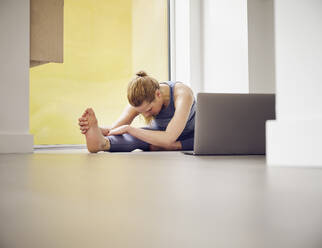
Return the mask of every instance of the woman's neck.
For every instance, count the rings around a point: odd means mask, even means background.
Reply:
[[[160,86],[160,90],[163,102],[163,104],[166,108],[169,104],[170,100],[170,87],[166,84],[161,84]]]

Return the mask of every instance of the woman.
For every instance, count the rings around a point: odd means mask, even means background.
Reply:
[[[94,112],[91,108],[87,109],[79,120],[80,131],[85,134],[88,151],[94,153],[99,151],[122,152],[129,152],[138,149],[146,151],[165,150],[193,150],[195,111],[195,102],[192,90],[187,86],[182,83],[176,82],[166,82],[158,83],[158,81],[148,75],[143,71],[139,71],[133,80],[129,83],[127,93],[128,100],[130,104],[116,122],[111,128],[99,128]],[[130,125],[134,119],[138,114],[142,114],[150,126],[143,128],[136,128]]]

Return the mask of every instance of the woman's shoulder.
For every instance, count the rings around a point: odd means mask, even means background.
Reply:
[[[181,82],[176,82],[175,87],[174,85],[173,96],[175,105],[177,105],[177,102],[182,102],[187,104],[194,101],[194,97],[192,89],[187,85]]]
[[[178,94],[184,94],[188,93],[189,94],[193,94],[192,89],[187,85],[182,82],[178,81],[176,83],[175,81],[174,88],[175,92]]]
[[[165,82],[160,82],[160,84],[164,84],[169,86],[169,87],[173,88],[173,92],[174,96],[180,95],[191,94],[193,95],[193,92],[191,88],[187,85],[180,81],[163,81]]]

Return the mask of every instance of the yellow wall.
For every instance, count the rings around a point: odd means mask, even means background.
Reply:
[[[132,0],[132,63],[134,72],[144,69],[151,75],[160,81],[164,81],[168,80],[168,42],[167,11],[167,0]]]
[[[108,125],[114,122],[127,104],[126,89],[128,83],[137,69],[143,69],[160,80],[167,80],[167,38],[166,23],[159,21],[145,23],[146,29],[136,30],[134,36],[132,31],[137,28],[138,9],[133,7],[137,0],[81,0],[65,0],[64,9],[64,64],[58,64],[52,63],[32,68],[30,72],[30,90],[31,94],[30,111],[30,132],[34,134],[35,144],[80,144],[86,142],[80,132],[77,119],[88,106],[93,108],[101,126]],[[156,1],[151,5],[149,0],[145,0],[147,5],[141,5],[145,12],[154,7],[154,13],[158,12],[157,8],[161,7],[160,2],[167,2],[164,0]],[[137,38],[139,34],[147,36],[147,31],[155,38],[146,43],[141,43]],[[166,13],[166,5],[163,5],[159,12]],[[147,53],[143,55],[142,50],[146,47]],[[152,29],[151,25],[160,25]],[[160,51],[151,54],[153,50]],[[166,33],[160,34],[160,30]],[[138,120],[137,125],[142,124]]]

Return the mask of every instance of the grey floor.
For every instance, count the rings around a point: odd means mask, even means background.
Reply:
[[[35,154],[0,154],[0,248],[72,247],[147,248],[248,247],[284,247],[322,247],[322,170],[305,168],[273,168],[265,166],[265,156],[208,156],[196,157],[185,155],[179,152],[158,152],[108,153],[88,154],[85,149],[63,150],[49,150],[39,149]]]

